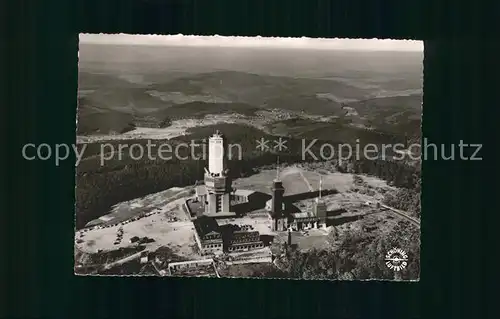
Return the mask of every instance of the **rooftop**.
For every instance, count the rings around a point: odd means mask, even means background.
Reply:
[[[204,236],[212,232],[219,232],[219,226],[215,219],[209,217],[203,216],[201,216],[193,221],[196,230],[200,236]]]
[[[233,235],[252,234],[253,235],[260,233],[256,230],[252,229],[240,229],[238,230],[233,231]]]
[[[221,230],[224,234],[226,238],[232,238],[236,236],[249,235],[259,235],[258,231],[254,229],[252,225],[242,225],[230,224],[226,224],[222,226],[221,225]]]
[[[202,260],[193,260],[189,261],[177,262],[169,263],[168,266],[184,265],[191,264],[200,264],[204,263],[209,264],[213,262],[213,259],[204,259]]]
[[[255,193],[255,191],[243,189],[238,189],[234,191],[234,195],[241,196],[247,196],[247,197]]]
[[[293,219],[310,218],[314,218],[316,217],[314,213],[309,211],[304,211],[306,212],[294,213],[291,215],[295,218]]]

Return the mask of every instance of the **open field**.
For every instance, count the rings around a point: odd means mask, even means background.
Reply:
[[[146,249],[153,251],[160,247],[168,247],[175,253],[180,256],[193,257],[198,255],[193,249],[195,245],[193,224],[186,220],[185,214],[180,207],[185,199],[181,198],[168,204],[169,208],[162,210],[155,214],[132,221],[123,223],[119,225],[104,228],[96,227],[90,230],[81,230],[76,233],[77,246],[82,252],[94,253],[100,250],[104,251],[115,250],[121,247],[136,246],[129,241],[133,237],[148,237],[155,241],[146,244]],[[120,227],[123,231],[122,239],[116,244]],[[181,221],[171,221],[174,217]]]
[[[301,176],[304,176],[315,191],[319,190],[320,175],[322,179],[323,190],[335,189],[341,194],[350,192],[356,185],[354,179],[354,174],[334,172],[325,172],[321,174],[317,172],[307,170],[298,165],[288,167],[280,168],[280,177],[285,188],[285,196],[289,196],[309,192],[310,190],[307,184]],[[276,176],[276,170],[272,170],[267,169],[261,171],[257,174],[241,179],[236,179],[233,183],[234,187],[238,188],[254,190],[270,194],[270,189],[272,181]],[[390,186],[384,181],[375,177],[367,176],[363,176],[362,178],[366,185],[372,189],[385,191],[394,190],[394,188]],[[353,196],[345,194],[344,196],[348,199]]]
[[[161,128],[139,127],[134,128],[122,134],[103,134],[81,135],[77,135],[77,143],[92,143],[100,141],[121,140],[147,139],[156,140],[166,140],[181,136],[188,134],[188,130],[192,128],[200,127],[224,123],[247,124],[245,120],[233,114],[219,114],[217,115],[208,115],[202,118],[183,119],[172,121],[171,125]]]

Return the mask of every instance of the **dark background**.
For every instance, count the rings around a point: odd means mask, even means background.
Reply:
[[[246,318],[263,317],[296,318],[483,318],[494,313],[481,283],[498,275],[493,269],[495,249],[488,250],[483,244],[492,231],[494,223],[486,218],[487,212],[498,213],[495,194],[483,200],[488,185],[482,181],[482,176],[491,176],[493,167],[486,164],[486,146],[481,153],[485,161],[475,162],[432,160],[423,163],[421,282],[417,283],[361,282],[311,282],[272,280],[78,277],[73,275],[74,163],[70,159],[57,168],[52,161],[23,161],[21,154],[22,143],[74,144],[77,82],[77,55],[78,33],[146,33],[220,35],[338,37],[412,39],[425,40],[425,58],[423,135],[434,143],[484,143],[485,132],[492,127],[492,114],[484,110],[496,102],[485,76],[492,67],[483,62],[497,48],[498,36],[492,33],[496,8],[448,1],[372,1],[362,4],[355,1],[242,0],[224,1],[164,0],[44,0],[31,3],[10,1],[0,20],[8,34],[2,44],[8,50],[2,61],[3,129],[8,156],[4,156],[1,210],[7,218],[1,224],[2,241],[0,291],[0,316],[27,318],[100,318],[115,316],[142,318],[191,318],[195,317]]]

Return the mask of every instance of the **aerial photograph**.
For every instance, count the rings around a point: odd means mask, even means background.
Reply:
[[[367,280],[418,281],[420,276],[421,156],[421,134],[424,45],[422,41],[378,39],[275,38],[226,36],[103,34],[79,34],[76,151],[74,274],[90,276],[140,276],[328,280]]]

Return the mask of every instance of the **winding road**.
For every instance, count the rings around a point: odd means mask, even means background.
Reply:
[[[408,220],[418,227],[420,228],[420,221],[417,219],[410,216],[405,212],[391,207],[381,203],[379,203],[381,208],[382,207],[385,208]]]

